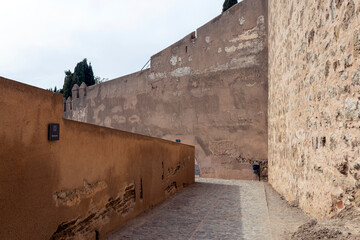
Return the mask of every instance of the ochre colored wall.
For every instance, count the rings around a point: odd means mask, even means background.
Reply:
[[[299,201],[299,206],[314,217],[326,218],[332,216],[345,207],[352,206],[360,207],[360,107],[360,2],[352,0],[300,1],[284,1],[270,0],[269,5],[269,178],[271,185],[290,201]]]
[[[162,201],[173,193],[194,182],[194,147],[93,125],[63,119],[63,96],[6,79],[0,77],[0,227],[0,239],[59,239],[63,236],[75,235],[75,239],[94,239],[97,230],[101,238],[127,221]],[[60,123],[60,141],[47,141],[48,123]]]
[[[83,88],[80,92],[80,98],[72,98],[73,110],[68,107],[65,116],[67,118],[170,140],[181,139],[184,143],[196,145],[196,156],[200,169],[200,176],[236,179],[256,179],[256,175],[252,173],[252,163],[260,160],[263,164],[263,174],[267,174],[267,77],[268,73],[267,26],[267,0],[245,0],[238,4],[187,36],[152,57],[150,69],[86,88],[86,97]]]

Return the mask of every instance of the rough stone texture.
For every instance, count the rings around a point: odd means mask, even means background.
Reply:
[[[96,235],[102,238],[107,234],[141,213],[159,203],[177,191],[194,182],[194,147],[93,125],[63,119],[63,102],[62,95],[53,93],[9,80],[0,77],[0,227],[0,239],[9,240],[38,239],[95,239]],[[52,142],[48,141],[48,123],[60,123],[60,140]]]
[[[181,40],[152,57],[150,69],[139,72],[94,86],[87,87],[83,92],[76,88],[71,99],[66,102],[65,117],[76,120],[171,140],[180,139],[184,143],[196,145],[196,154],[201,176],[237,179],[253,179],[257,177],[252,173],[251,164],[257,160],[263,163],[263,174],[267,174],[267,56],[267,0],[245,0],[198,29]]]
[[[359,208],[360,185],[359,156],[360,126],[360,71],[359,60],[360,2],[351,0],[282,1],[270,0],[269,5],[269,150],[269,180],[273,187],[289,201],[298,202],[300,207],[313,216],[320,218],[326,218],[334,215],[349,204]]]

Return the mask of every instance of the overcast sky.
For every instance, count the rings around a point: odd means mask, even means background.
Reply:
[[[140,70],[150,57],[195,30],[221,13],[223,0],[81,0],[0,0],[0,76],[43,88],[63,87],[64,71],[69,69],[73,71],[75,64],[85,58],[92,63],[95,76],[111,79],[135,72]]]

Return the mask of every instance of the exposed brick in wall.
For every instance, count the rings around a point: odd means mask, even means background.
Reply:
[[[136,192],[135,185],[131,184],[125,188],[124,192],[114,199],[110,197],[104,206],[100,209],[93,209],[87,213],[87,215],[79,218],[79,217],[70,221],[61,223],[58,227],[55,233],[51,236],[50,240],[57,240],[72,239],[81,237],[85,237],[89,239],[98,239],[96,235],[100,235],[99,229],[111,218],[111,215],[120,215],[125,216],[131,211],[133,211],[134,206],[136,202]]]
[[[252,174],[251,162],[260,161],[264,163],[264,171],[266,175],[267,149],[267,42],[267,0],[245,0],[182,39],[152,57],[150,69],[86,88],[86,96],[80,93],[80,97],[68,101],[65,117],[76,120],[171,140],[180,139],[184,143],[196,145],[196,157],[199,164],[201,176],[240,179],[256,179],[256,175]]]
[[[360,2],[352,0],[283,1],[271,0],[269,4],[269,141],[269,181],[289,201],[299,201],[300,207],[313,216],[325,218],[333,215],[346,206],[353,205],[360,207],[360,157],[359,152],[360,130],[360,60],[359,56]]]

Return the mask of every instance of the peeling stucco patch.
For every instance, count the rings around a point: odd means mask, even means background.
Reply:
[[[241,41],[245,41],[252,40],[259,38],[259,36],[258,31],[252,30],[250,30],[244,33],[245,34],[237,35],[239,36],[230,40],[229,41],[229,42],[234,43]]]
[[[232,53],[236,51],[237,49],[237,47],[236,46],[232,46],[230,47],[225,47],[225,52],[230,53]]]
[[[245,21],[244,17],[241,17],[239,20],[240,25],[244,25]]]
[[[77,120],[78,121],[82,122],[86,122],[86,120],[88,108],[86,105],[85,107],[81,109],[77,109],[72,112],[72,118]]]
[[[228,63],[226,64],[214,66],[212,66],[208,69],[212,72],[214,72],[221,71],[229,69],[229,65]]]
[[[178,60],[177,56],[172,56],[170,60],[171,65],[174,66],[177,64]]]
[[[231,60],[231,66],[236,66],[244,68],[246,67],[250,67],[255,65],[259,65],[259,64],[255,55],[253,56],[249,56],[245,57],[235,58]]]
[[[160,79],[166,78],[167,76],[166,72],[159,72],[155,73],[148,74],[150,75],[148,76],[151,80]]]
[[[107,127],[111,127],[111,122],[112,124],[111,118],[108,116],[107,116],[104,121],[104,126]]]
[[[114,121],[121,124],[126,123],[126,117],[124,116],[114,115],[113,118]]]
[[[56,206],[62,205],[71,206],[78,205],[81,201],[83,199],[90,198],[94,196],[97,193],[107,188],[108,187],[106,182],[104,181],[100,181],[93,184],[89,184],[86,180],[84,180],[83,185],[83,187],[71,190],[62,190],[53,194],[53,197],[56,203]]]
[[[171,76],[176,77],[180,77],[188,75],[191,73],[191,68],[189,67],[182,67],[184,68],[179,68],[171,72]]]
[[[130,123],[134,124],[135,123],[139,123],[140,121],[140,117],[137,115],[131,115],[133,116],[129,117],[129,119],[128,119]]]
[[[256,85],[258,83],[255,82],[253,83],[246,84],[247,87],[252,87]]]
[[[173,94],[174,96],[178,96],[178,97],[182,95],[182,91],[174,91]]]
[[[244,41],[246,42],[241,42],[236,46],[225,47],[225,52],[228,53],[233,53],[240,50],[247,50],[247,54],[256,54],[263,50],[264,48],[264,46],[261,41]]]
[[[116,106],[112,108],[111,111],[112,113],[116,113],[124,111],[123,110],[121,106]]]
[[[265,35],[265,25],[264,18],[263,16],[259,16],[257,22],[257,26],[238,35],[237,37],[230,40],[229,41],[229,42],[234,43],[241,41],[244,41],[253,40]]]

